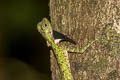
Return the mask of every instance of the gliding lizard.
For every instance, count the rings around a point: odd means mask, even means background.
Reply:
[[[57,43],[58,43],[63,40],[64,42],[64,40],[67,41],[71,42],[71,43],[75,44],[75,42],[71,39],[65,36],[58,32],[53,30],[51,24],[47,18],[43,18],[43,20],[37,24],[37,28],[40,33],[48,42],[52,48],[57,59],[57,61],[59,65],[60,69],[63,74],[62,77],[63,75],[62,79],[63,78],[62,80],[73,80],[73,77],[70,69],[69,64],[65,56],[65,53],[69,51],[70,50],[70,52],[75,52],[82,53],[86,51],[88,47],[89,48],[94,42],[98,39],[96,39],[90,43],[87,43],[89,44],[79,50],[72,49],[65,49],[61,47],[60,48],[57,44],[56,46],[56,41],[54,40],[58,40]],[[57,36],[57,34],[63,37],[60,39],[61,38],[55,39]]]

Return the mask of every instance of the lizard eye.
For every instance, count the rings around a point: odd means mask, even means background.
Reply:
[[[47,24],[45,24],[45,27],[47,27]]]

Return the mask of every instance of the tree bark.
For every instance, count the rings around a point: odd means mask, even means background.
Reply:
[[[83,47],[84,46],[89,42],[95,39],[95,37],[100,36],[106,24],[111,23],[113,23],[114,27],[113,25],[114,29],[116,27],[118,28],[116,30],[118,34],[120,31],[120,26],[119,28],[120,22],[120,1],[118,0],[50,0],[50,13],[51,21],[53,29],[58,31],[68,36],[77,42],[77,45],[75,46],[71,44],[67,43],[63,43],[60,45],[78,49]],[[120,78],[120,56],[118,53],[120,53],[120,45],[119,43],[115,44],[110,44],[113,45],[112,48],[104,46],[103,48],[102,40],[99,40],[87,50],[84,54],[80,54],[70,53],[69,56],[70,63],[72,72],[72,74],[75,80],[119,80]],[[52,80],[61,80],[60,77],[61,75],[58,66],[54,57],[52,53],[51,55],[51,66],[52,76]],[[118,46],[117,48],[117,55],[112,56],[109,54],[112,50],[114,54],[115,53],[113,49],[115,49],[114,46]],[[120,37],[118,38],[118,42],[120,38]]]

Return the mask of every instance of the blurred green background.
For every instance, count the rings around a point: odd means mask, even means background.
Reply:
[[[42,20],[43,17],[47,17],[49,20],[49,5],[48,7],[49,0],[5,0],[0,2],[0,64],[0,80],[50,80],[51,76],[50,67],[50,62],[49,51],[46,45],[46,42],[38,32],[36,26],[38,22]]]

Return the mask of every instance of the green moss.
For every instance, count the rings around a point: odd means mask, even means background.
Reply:
[[[118,80],[117,76],[118,78],[119,76],[119,74],[117,70],[115,70],[111,71],[108,75],[108,76],[106,80]]]
[[[118,33],[114,30],[116,29],[113,29],[113,24],[111,23],[112,24],[107,24],[103,30],[101,40],[102,38],[102,46],[108,49],[108,53],[112,56],[117,56],[117,55],[120,51],[120,33]],[[114,27],[115,27],[115,26],[114,25]]]

